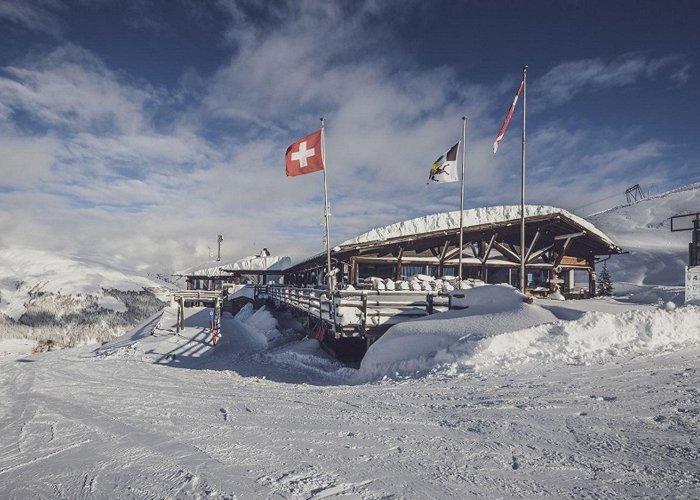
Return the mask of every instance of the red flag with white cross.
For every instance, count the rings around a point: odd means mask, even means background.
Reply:
[[[317,131],[306,136],[290,145],[286,151],[285,158],[286,176],[295,176],[315,172],[324,169],[324,164],[322,152],[322,128]]]

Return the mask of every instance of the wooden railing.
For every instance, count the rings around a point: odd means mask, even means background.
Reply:
[[[278,306],[283,305],[299,313],[306,314],[311,318],[321,321],[339,337],[348,336],[360,336],[375,337],[381,335],[392,325],[449,309],[449,298],[435,291],[388,291],[366,290],[340,290],[329,294],[328,290],[278,285],[256,286],[255,293],[255,300],[258,304],[263,301],[271,301]]]
[[[207,290],[179,290],[172,293],[174,301],[178,302],[181,297],[186,302],[213,302],[222,296],[222,291],[218,290],[211,291]]]

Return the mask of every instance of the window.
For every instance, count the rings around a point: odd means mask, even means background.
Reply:
[[[418,274],[425,274],[426,271],[425,266],[421,265],[407,264],[403,264],[401,270],[401,274],[402,278],[409,278]]]
[[[357,278],[358,280],[363,278],[376,277],[384,279],[388,278],[395,279],[396,273],[396,268],[394,264],[374,263],[367,263],[363,262],[358,264],[357,269]]]

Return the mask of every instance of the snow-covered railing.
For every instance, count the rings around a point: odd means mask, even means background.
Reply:
[[[327,290],[296,287],[281,285],[256,286],[256,301],[270,300],[278,306],[282,305],[321,321],[338,336],[364,336],[375,337],[380,335],[392,325],[408,320],[426,316],[435,312],[444,311],[449,308],[449,300],[447,296],[434,291],[384,290],[343,290],[335,291],[330,298]]]
[[[211,291],[207,290],[180,290],[172,293],[173,299],[176,303],[182,298],[184,302],[213,302],[222,295],[222,291],[218,290]]]
[[[262,298],[271,300],[277,305],[283,304],[291,308],[308,314],[329,323],[333,323],[333,317],[332,313],[333,307],[332,301],[328,297],[327,290],[292,287],[280,285],[267,285],[269,286],[256,287],[256,300]]]

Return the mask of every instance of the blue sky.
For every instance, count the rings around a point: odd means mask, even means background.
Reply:
[[[372,227],[459,207],[458,184],[425,187],[429,164],[461,137],[461,115],[469,117],[465,207],[519,203],[521,101],[497,155],[490,148],[520,79],[521,64],[528,64],[527,202],[560,206],[584,215],[624,202],[624,188],[637,183],[652,194],[700,180],[697,110],[700,104],[698,65],[700,11],[696,2],[456,1],[218,1],[0,0],[0,169],[0,244],[20,245],[99,258],[124,267],[158,271],[184,268],[206,259],[216,246],[216,234],[224,234],[223,257],[232,260],[267,249],[297,258],[322,250],[322,174],[290,178],[284,176],[283,152],[292,141],[319,128],[319,116],[326,117],[329,197],[331,202],[331,242],[338,243]]]

